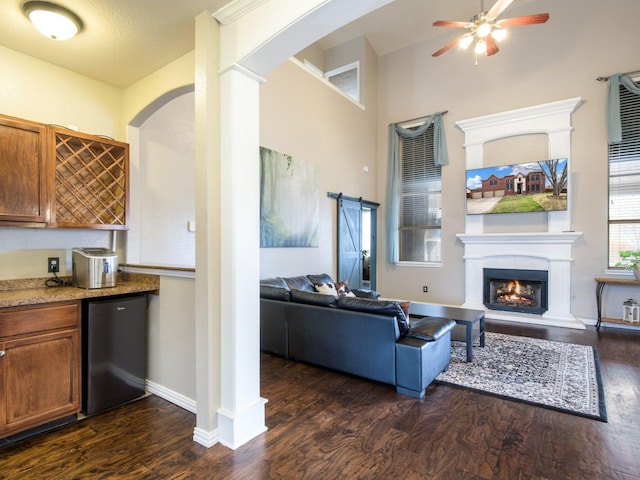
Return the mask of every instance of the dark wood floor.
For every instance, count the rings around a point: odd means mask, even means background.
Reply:
[[[432,385],[422,401],[398,394],[391,387],[263,354],[262,359],[262,395],[269,400],[266,409],[268,431],[235,451],[219,445],[207,449],[193,442],[194,415],[153,396],[52,432],[0,449],[0,479],[16,479],[282,479],[640,479],[640,332],[604,329],[598,334],[592,326],[586,331],[547,328],[488,322],[488,330],[598,346],[609,422],[600,422],[441,385]]]

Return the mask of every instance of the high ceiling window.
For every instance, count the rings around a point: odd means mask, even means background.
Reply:
[[[442,184],[441,167],[435,164],[434,155],[434,128],[433,123],[425,132],[414,138],[398,137],[399,155],[399,180],[398,184],[399,228],[399,261],[404,262],[441,262],[441,240]]]
[[[609,248],[608,261],[609,267],[614,267],[620,259],[619,251],[640,249],[640,96],[631,92],[621,84],[619,88],[620,102],[620,116],[622,131],[622,139],[620,143],[610,144],[608,150],[609,180]],[[640,86],[640,82],[636,80],[636,84]]]

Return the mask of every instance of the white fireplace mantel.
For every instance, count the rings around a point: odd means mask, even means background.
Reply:
[[[572,255],[572,245],[582,234],[578,232],[567,232],[551,233],[541,232],[534,233],[457,234],[457,237],[465,244],[465,300],[464,307],[476,309],[486,309],[483,302],[483,272],[485,268],[538,270],[548,271],[548,309],[543,315],[537,315],[487,310],[487,315],[495,319],[533,323],[545,325],[584,329],[585,325],[571,314],[571,295],[570,284]]]
[[[484,309],[491,318],[537,324],[584,329],[585,325],[571,313],[571,268],[573,243],[583,234],[571,231],[571,201],[567,211],[547,212],[547,232],[487,233],[484,228],[484,215],[465,215],[465,233],[456,235],[464,245],[465,279],[465,308]],[[571,158],[571,115],[582,102],[580,97],[554,102],[460,121],[455,124],[465,133],[466,168],[478,168],[484,165],[483,152],[484,144],[497,139],[527,134],[546,134],[548,139],[548,158]],[[483,302],[483,268],[548,270],[548,310],[542,315],[522,314],[515,312],[504,312],[486,309]]]

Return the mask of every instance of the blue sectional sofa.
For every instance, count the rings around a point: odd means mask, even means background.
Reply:
[[[314,285],[333,281],[329,275],[322,274],[284,278],[280,277],[261,280],[261,329],[260,338],[262,351],[348,373],[395,386],[398,392],[420,398],[438,374],[448,367],[450,359],[450,332],[455,325],[453,320],[428,317],[410,324],[398,302],[378,300],[377,291],[353,290],[357,297],[337,297],[317,293]]]

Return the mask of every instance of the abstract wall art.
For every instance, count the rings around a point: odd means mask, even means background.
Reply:
[[[260,154],[260,248],[297,247],[318,247],[319,211],[318,170],[317,165],[261,146]]]

